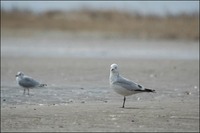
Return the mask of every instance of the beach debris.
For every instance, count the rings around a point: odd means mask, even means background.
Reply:
[[[81,101],[81,103],[85,103],[85,101]]]
[[[6,99],[3,99],[3,101],[6,101]]]
[[[144,125],[140,125],[139,128],[145,127],[144,126]]]
[[[157,115],[157,117],[166,117],[163,115]]]
[[[176,116],[171,116],[169,117],[173,119],[174,118],[179,118]]]
[[[85,89],[81,87],[80,89],[82,90]]]
[[[181,96],[181,93],[176,94],[179,96]]]
[[[114,123],[118,129],[120,127],[117,122],[114,122]]]
[[[68,103],[72,103],[73,101],[73,99],[69,99],[68,102]]]
[[[155,74],[150,74],[149,77],[152,78],[157,77],[157,75]]]
[[[136,122],[133,120],[131,120],[131,122]]]
[[[111,120],[116,120],[116,118],[111,118]]]
[[[187,91],[185,91],[185,94],[190,95],[191,95],[191,92]]]
[[[173,89],[176,91],[180,90],[176,88],[177,89]]]
[[[117,120],[116,115],[110,115],[111,119],[112,120],[116,120],[116,118]]]
[[[140,97],[138,97],[137,100],[138,102],[140,99]]]
[[[106,103],[109,101],[105,100],[103,101]]]
[[[194,85],[194,89],[197,89],[199,87],[195,86]]]
[[[110,117],[115,117],[117,115],[110,115]]]
[[[123,109],[121,112],[120,110],[120,113],[124,113]]]

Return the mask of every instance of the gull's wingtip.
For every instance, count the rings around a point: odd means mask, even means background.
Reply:
[[[39,87],[43,87],[47,86],[47,84],[40,84]]]
[[[156,93],[156,91],[152,89],[148,89],[147,88],[143,89],[139,89],[134,91],[146,92],[149,92]]]
[[[145,88],[146,93],[147,92],[151,92],[156,93],[156,91],[152,89]]]

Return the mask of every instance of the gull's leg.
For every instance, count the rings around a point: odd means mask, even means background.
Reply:
[[[125,95],[124,97],[123,104],[122,108],[124,108],[125,103],[126,99]]]
[[[28,89],[28,96],[29,94],[29,87]]]
[[[25,92],[26,88],[24,88],[23,96],[24,94],[25,96]]]

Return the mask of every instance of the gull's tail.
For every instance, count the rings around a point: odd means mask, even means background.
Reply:
[[[149,89],[146,88],[141,90],[136,90],[134,91],[146,92],[151,92],[155,93],[155,90],[151,89]]]
[[[47,86],[47,84],[40,84],[39,87],[43,87]]]
[[[154,92],[155,94],[155,90],[151,89],[149,89],[145,88],[144,91],[147,92]]]

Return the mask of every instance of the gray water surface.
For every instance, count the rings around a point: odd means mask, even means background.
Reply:
[[[46,34],[39,36],[41,35],[30,37],[21,37],[23,38],[15,37],[17,38],[2,37],[1,56],[6,57],[34,57],[38,58],[43,57],[60,58],[60,57],[95,58],[124,58],[147,59],[186,59],[199,60],[199,45],[198,41],[179,41],[175,40],[170,41],[164,40],[140,40],[128,38],[111,39],[94,37],[80,37],[75,35],[74,37],[70,37],[58,34],[51,34],[47,35]]]

